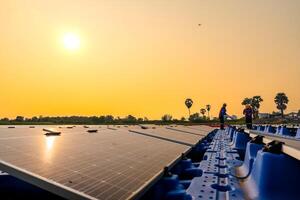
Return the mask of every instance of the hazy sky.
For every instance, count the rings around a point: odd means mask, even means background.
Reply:
[[[0,11],[0,82],[1,88],[0,105],[0,117],[51,115],[96,115],[111,114],[119,117],[129,114],[141,117],[159,118],[167,112],[176,117],[187,116],[187,110],[184,105],[185,98],[190,97],[195,101],[191,112],[197,112],[208,103],[212,105],[212,114],[216,115],[222,103],[227,101],[229,114],[241,115],[242,109],[241,102],[244,97],[260,95],[264,98],[260,112],[269,112],[275,110],[274,97],[277,92],[285,92],[290,100],[288,111],[298,110],[300,106],[300,0],[140,0],[50,0],[10,0],[1,2]],[[65,32],[76,33],[80,39],[80,48],[75,51],[66,50],[61,42]]]

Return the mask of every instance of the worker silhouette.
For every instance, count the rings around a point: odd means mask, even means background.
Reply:
[[[245,121],[247,128],[248,129],[252,129],[252,124],[253,114],[253,110],[251,106],[252,105],[247,104],[244,110],[243,109],[243,113],[245,117]]]
[[[226,109],[227,105],[225,102],[221,108],[220,112],[219,113],[220,127],[221,130],[225,130],[224,129],[225,118],[229,115],[227,115],[227,111]]]

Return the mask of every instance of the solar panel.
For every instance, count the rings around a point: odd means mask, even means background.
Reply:
[[[190,147],[188,146],[163,140],[156,139],[137,134],[131,133],[126,130],[100,130],[96,133],[87,133],[85,128],[81,127],[77,127],[72,129],[59,129],[62,133],[61,136],[44,136],[40,130],[42,126],[34,129],[16,128],[17,132],[11,137],[12,132],[8,132],[1,129],[0,150],[0,169],[12,175],[52,192],[69,199],[126,199],[135,196],[149,183],[162,173],[163,168],[177,160],[182,153],[189,151]]]
[[[134,128],[130,129],[130,131],[135,133],[144,135],[155,138],[172,142],[183,144],[190,146],[197,144],[202,137],[202,136],[194,134],[188,134],[183,132],[179,132],[175,130],[168,129],[163,127],[157,127],[159,128],[151,129],[142,129]]]

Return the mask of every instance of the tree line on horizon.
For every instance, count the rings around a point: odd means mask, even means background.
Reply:
[[[192,115],[190,110],[193,104],[193,100],[190,98],[185,99],[185,104],[187,108],[189,113],[189,118],[187,118],[191,121],[198,122],[196,121],[210,120],[210,116],[209,113],[211,109],[211,105],[209,104],[206,105],[206,108],[200,108],[200,112],[197,112],[193,114]],[[259,111],[261,102],[263,102],[263,98],[259,95],[257,95],[250,98],[248,97],[244,98],[242,102],[240,103],[243,105],[249,105],[252,107],[253,111],[253,116],[255,119],[258,118]],[[284,118],[284,112],[287,108],[287,104],[289,103],[289,100],[286,94],[282,92],[278,92],[274,98],[274,102],[276,105],[276,107],[279,111],[282,118]],[[208,116],[205,116],[206,111],[208,112]],[[300,110],[299,108],[298,114],[300,117]],[[273,114],[277,114],[274,110]],[[216,118],[213,119],[216,120]]]
[[[207,104],[204,108],[200,108],[199,112],[191,114],[191,108],[193,104],[193,100],[190,98],[185,99],[185,105],[188,109],[188,114],[189,114],[187,118],[183,117],[179,119],[173,118],[172,114],[166,114],[162,116],[160,120],[150,120],[146,117],[142,118],[129,115],[123,118],[115,117],[111,115],[95,116],[58,116],[54,117],[48,116],[42,116],[36,117],[26,118],[22,116],[18,116],[14,119],[2,118],[0,122],[4,123],[42,123],[65,124],[127,124],[150,123],[161,122],[166,123],[189,122],[202,123],[216,121],[219,119],[215,117],[212,120],[210,115],[211,105]],[[263,100],[261,96],[257,95],[250,98],[246,97],[240,104],[245,105],[250,104],[254,112],[254,118],[258,118],[259,108],[260,110],[260,105]],[[281,116],[284,117],[284,110],[286,110],[289,99],[285,93],[280,92],[275,96],[274,100],[276,107],[280,112]],[[297,114],[300,115],[300,109]]]
[[[22,116],[18,116],[14,119],[10,119],[6,118],[1,119],[2,122],[8,122],[27,123],[25,122],[34,123],[44,123],[63,124],[110,124],[117,123],[121,124],[126,123],[126,124],[135,123],[140,123],[144,121],[149,121],[148,118],[137,118],[132,115],[129,115],[123,118],[117,117],[115,117],[111,115],[104,115],[102,116],[50,116],[41,116],[37,117],[35,116],[31,118],[26,118]]]

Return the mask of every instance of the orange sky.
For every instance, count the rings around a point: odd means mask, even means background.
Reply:
[[[0,117],[51,115],[98,115],[109,114],[120,116],[130,114],[140,117],[159,118],[167,112],[178,118],[188,114],[184,104],[185,97],[190,97],[195,101],[191,112],[197,112],[209,102],[212,106],[212,115],[216,115],[222,103],[227,101],[229,114],[240,115],[242,107],[240,103],[245,96],[261,95],[264,100],[260,112],[270,112],[275,110],[274,97],[277,92],[285,92],[290,100],[287,111],[297,111],[300,107],[300,58],[300,0],[294,0],[223,0],[172,0],[113,0],[109,1],[61,0],[11,0],[1,2],[0,13],[0,83],[1,87],[0,106]],[[77,51],[69,51],[64,48],[61,41],[65,32],[74,32],[80,36],[81,46]]]

